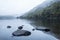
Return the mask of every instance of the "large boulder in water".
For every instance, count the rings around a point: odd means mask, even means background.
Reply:
[[[13,36],[27,36],[31,35],[31,32],[30,32],[26,30],[18,30],[12,33]]]

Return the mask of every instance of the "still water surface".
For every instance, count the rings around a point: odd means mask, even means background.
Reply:
[[[18,19],[13,19],[15,20],[0,20],[0,40],[57,40],[57,39],[50,35],[46,34],[41,31],[35,30],[36,31],[32,31],[32,30],[34,27],[28,23],[30,23],[30,21]],[[24,36],[16,37],[12,37],[12,33],[17,30],[17,29],[20,25],[24,25],[23,29],[21,30],[26,30],[31,32],[31,35],[29,36]],[[8,25],[12,26],[9,30],[7,27]]]

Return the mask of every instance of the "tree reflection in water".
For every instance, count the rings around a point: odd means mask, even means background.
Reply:
[[[41,29],[42,26],[42,29],[46,28],[50,29],[50,33],[52,33],[52,35],[59,39],[60,39],[60,21],[58,20],[51,19],[53,20],[48,19],[50,20],[37,20],[30,23],[31,25],[38,29]]]

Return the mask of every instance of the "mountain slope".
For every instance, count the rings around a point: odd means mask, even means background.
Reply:
[[[19,17],[21,18],[25,18],[30,19],[31,18],[32,19],[38,16],[39,19],[41,15],[42,13],[43,15],[44,10],[48,11],[46,10],[52,10],[52,7],[51,6],[55,7],[53,6],[54,4],[55,3],[59,1],[57,0],[58,1],[54,0],[48,0],[44,2],[40,5],[39,5],[31,10],[25,14]],[[51,9],[48,9],[49,8]]]

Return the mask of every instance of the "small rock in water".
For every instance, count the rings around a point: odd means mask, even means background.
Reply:
[[[18,29],[22,29],[24,27],[21,26],[19,27],[18,28]]]
[[[11,28],[11,26],[7,26],[7,28]]]
[[[49,29],[37,29],[36,27],[36,30],[41,30],[42,31],[49,32],[51,30]]]
[[[11,34],[14,36],[27,36],[31,35],[31,32],[24,30],[18,30],[14,32]]]
[[[22,29],[24,25],[20,26],[17,28],[21,30]]]
[[[49,32],[51,30],[49,29],[44,29],[44,31]]]
[[[35,31],[35,29],[32,29],[32,31]]]

